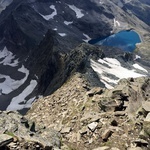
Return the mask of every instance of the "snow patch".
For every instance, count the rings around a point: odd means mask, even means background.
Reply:
[[[0,64],[7,65],[14,67],[18,66],[18,62],[19,64],[18,59],[17,60],[13,60],[15,57],[12,52],[8,51],[7,47],[5,46],[3,50],[0,50],[0,59],[4,59],[0,62]]]
[[[30,108],[31,107],[33,102],[35,101],[36,97],[32,97],[34,98],[29,99],[24,106],[24,108]]]
[[[135,59],[134,60],[140,59],[142,58],[138,55],[135,55]]]
[[[84,35],[85,37],[87,38],[82,40],[88,43],[88,41],[92,40],[91,39],[88,35],[83,33],[83,37]]]
[[[59,29],[55,28],[52,30],[56,31]]]
[[[118,20],[117,21],[115,17],[114,20],[114,27],[120,27],[120,22]]]
[[[58,33],[59,35],[63,37],[66,36],[66,33]]]
[[[0,84],[0,88],[1,92],[0,95],[3,94],[8,94],[13,91],[17,89],[26,81],[29,74],[29,71],[22,65],[23,66],[19,69],[17,70],[20,72],[25,73],[25,77],[23,79],[19,80],[15,80],[6,75],[1,75],[0,73],[0,79],[3,79],[4,77],[5,81],[1,83]]]
[[[35,98],[30,99],[30,102],[29,100],[26,104],[18,104],[22,102],[23,102],[25,103],[26,101],[26,99],[25,98],[32,93],[35,88],[37,85],[37,81],[35,80],[31,80],[30,83],[31,84],[27,86],[22,93],[12,99],[10,104],[7,108],[7,110],[12,110],[12,111],[16,110],[20,110],[24,108],[29,107],[34,100]]]
[[[78,18],[82,18],[84,15],[82,12],[82,10],[78,8],[74,5],[68,5],[70,9],[72,9],[76,14],[77,19]]]
[[[73,23],[73,21],[68,22],[70,21],[64,21],[64,24],[69,25]]]
[[[53,17],[57,15],[57,11],[54,5],[52,5],[49,7],[55,11],[51,14],[49,15],[43,15],[39,13],[45,20],[49,20],[55,18]]]
[[[133,64],[133,67],[143,71],[148,73],[148,71],[139,65],[137,64]]]
[[[95,61],[91,59],[90,62],[91,60],[91,66],[95,72],[97,72],[100,78],[100,81],[105,84],[106,88],[113,88],[113,86],[111,85],[117,84],[120,79],[132,77],[134,78],[138,77],[145,76],[144,74],[140,74],[135,72],[137,70],[129,70],[126,68],[122,67],[120,63],[117,59],[111,58],[106,58],[102,59],[99,59],[98,62],[95,62]],[[116,76],[119,79],[111,79],[108,75],[108,77],[104,74],[108,74]],[[104,65],[105,64],[107,65]]]
[[[102,0],[99,1],[100,4],[104,4],[104,1]]]

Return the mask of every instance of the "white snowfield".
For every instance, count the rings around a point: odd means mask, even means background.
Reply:
[[[4,77],[5,81],[1,83],[0,84],[0,88],[1,92],[0,95],[3,94],[8,94],[13,91],[17,89],[26,81],[29,74],[29,71],[22,65],[23,66],[19,69],[17,70],[20,72],[25,73],[25,77],[23,79],[19,80],[15,80],[10,77],[9,76],[0,74],[0,79],[3,79]]]
[[[5,75],[0,73],[0,80],[1,78],[0,87],[0,95],[2,95],[4,96],[10,93],[15,90],[16,90],[22,85],[25,83],[29,75],[29,70],[22,65],[18,70],[17,68],[16,67],[20,64],[19,63],[18,59],[15,59],[15,55],[6,48],[8,47],[4,47],[1,51],[0,49],[0,64],[2,65],[9,66],[13,67],[14,70],[16,68],[16,72],[20,73],[19,72],[24,74],[24,77],[22,79],[18,80],[12,79],[11,76]],[[27,101],[25,98],[31,93],[32,93],[37,84],[37,82],[36,80],[32,80],[28,86],[17,96],[13,98],[12,99],[10,104],[7,109],[8,110],[19,110],[25,108],[31,107],[32,102],[35,100],[35,97],[32,98]],[[25,102],[25,104],[18,104],[21,102]]]
[[[50,8],[54,10],[52,14],[48,15],[43,15],[39,13],[45,20],[49,20],[55,18],[53,17],[57,15],[57,11],[54,5],[51,5]]]
[[[25,99],[28,95],[32,93],[37,84],[37,81],[36,80],[32,80],[30,83],[30,85],[29,85],[25,88],[23,92],[16,97],[13,98],[10,104],[7,108],[7,110],[12,110],[12,111],[16,110],[20,110],[24,108],[27,108],[32,105],[31,104],[35,99],[35,97],[34,97],[31,99],[26,103],[27,100]],[[22,102],[26,104],[18,104]]]
[[[76,14],[77,19],[78,18],[82,18],[84,15],[82,12],[82,10],[78,8],[74,5],[68,5],[70,9],[72,9]]]
[[[2,61],[0,61],[0,64],[12,66],[13,67],[18,66],[18,62],[19,64],[18,59],[14,60],[15,58],[15,57],[12,52],[8,51],[7,47],[3,47],[5,48],[2,50],[0,50],[0,59],[2,59]]]
[[[126,68],[122,67],[120,63],[117,59],[111,58],[106,58],[102,59],[99,59],[98,62],[95,62],[95,61],[91,59],[90,62],[91,60],[91,66],[96,73],[97,73],[99,77],[101,82],[105,84],[106,88],[110,89],[114,87],[111,85],[117,84],[119,80],[125,78],[133,77],[134,78],[143,76],[147,76],[146,75],[137,73],[138,72],[134,72],[137,70],[129,70]],[[106,76],[105,74],[107,74],[107,73],[111,75],[115,75],[115,76],[120,79],[117,79],[111,79],[111,78]],[[134,65],[134,67],[139,69],[140,67],[140,70],[147,71],[147,70],[136,65]],[[108,65],[109,67],[106,66]]]

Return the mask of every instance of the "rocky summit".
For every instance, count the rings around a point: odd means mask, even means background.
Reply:
[[[0,150],[104,150],[150,150],[150,43],[150,4],[149,0],[84,0],[79,1],[71,0],[0,0]],[[127,34],[132,33],[133,38]],[[130,51],[126,48],[133,49]]]

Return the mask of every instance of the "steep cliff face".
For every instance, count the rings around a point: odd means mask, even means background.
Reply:
[[[59,38],[62,39],[61,43],[59,43],[59,39],[54,39],[56,34],[57,33],[49,31],[44,41],[42,42],[41,43],[41,48],[37,49],[36,53],[33,53],[32,58],[34,58],[32,62],[34,63],[30,64],[32,72],[30,73],[36,74],[40,77],[39,80],[39,87],[38,89],[41,94],[47,95],[53,92],[54,91],[63,84],[72,73],[76,71],[84,71],[85,66],[88,61],[88,55],[95,55],[96,58],[101,57],[102,53],[102,52],[101,48],[84,44],[81,44],[80,46],[68,53],[68,49],[69,51],[71,49],[65,40],[64,43],[62,38]],[[42,56],[46,55],[45,56],[45,57]],[[41,56],[43,57],[38,57]],[[41,66],[40,68],[38,67]]]

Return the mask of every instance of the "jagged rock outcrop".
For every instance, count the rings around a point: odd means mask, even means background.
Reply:
[[[0,112],[0,132],[1,130],[0,137],[0,149],[5,150],[5,149],[14,150],[18,149],[21,150],[27,149],[31,150],[36,149],[36,150],[40,149],[44,150],[59,149],[60,145],[61,145],[60,138],[60,134],[56,131],[52,129],[47,129],[47,127],[45,126],[39,126],[34,122],[30,121],[24,117],[19,114],[20,113],[15,112],[3,111],[5,112]]]
[[[39,85],[38,90],[42,95],[46,95],[50,94],[61,86],[68,78],[71,74],[77,71],[79,71],[84,72],[86,67],[90,67],[90,61],[89,63],[90,58],[96,59],[100,58],[104,56],[103,49],[103,48],[97,46],[93,46],[85,43],[81,44],[74,49],[69,53],[68,52],[69,48],[70,50],[69,44],[67,47],[67,44],[65,40],[60,42],[61,38],[55,38],[57,35],[54,31],[49,31],[45,38],[45,40],[41,42],[41,44],[39,48],[36,52],[33,53],[32,57],[28,58],[33,60],[31,64],[29,64],[31,68],[33,75],[36,74],[41,78],[37,79],[39,80]],[[46,55],[43,57],[38,57],[42,54],[42,55]],[[40,69],[38,69],[39,67],[40,65]]]

